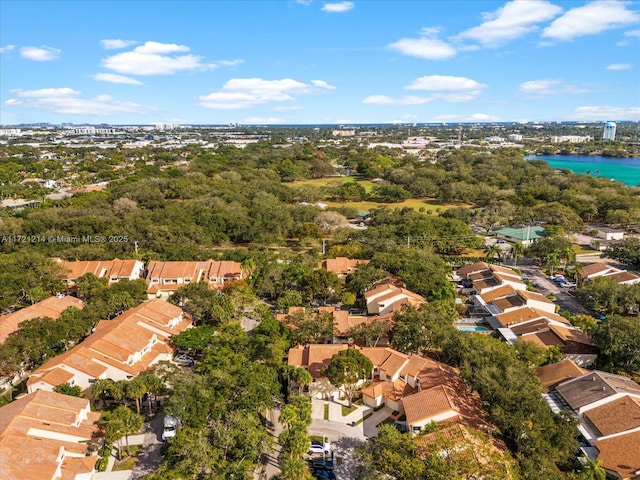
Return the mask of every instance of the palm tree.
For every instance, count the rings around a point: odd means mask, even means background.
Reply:
[[[141,400],[144,395],[147,391],[147,387],[143,377],[138,376],[133,379],[126,384],[126,396],[131,399],[135,400],[137,413],[140,414],[141,410]]]
[[[241,267],[243,271],[243,273],[246,272],[246,273],[245,277],[249,279],[251,278],[256,267],[256,262],[251,258],[245,258],[241,263]]]
[[[511,247],[511,254],[513,258],[513,266],[516,266],[517,264],[518,257],[522,257],[524,253],[524,245],[520,243],[514,243]]]
[[[113,411],[105,432],[106,439],[111,442],[118,441],[120,442],[123,436],[125,437],[128,456],[130,454],[130,448],[128,439],[128,435],[139,432],[142,427],[143,421],[142,417],[135,413],[125,406],[119,406]],[[120,459],[121,444],[118,453]]]
[[[494,244],[490,246],[489,246],[487,250],[487,252],[485,256],[487,259],[492,259],[496,257],[501,258],[502,253],[501,249],[496,245],[498,244]]]
[[[558,264],[558,254],[554,252],[548,254],[546,260],[548,272],[550,275],[554,272],[556,267]]]
[[[564,271],[566,272],[569,263],[575,261],[576,255],[574,251],[571,247],[567,247],[561,251],[559,256],[564,260]]]

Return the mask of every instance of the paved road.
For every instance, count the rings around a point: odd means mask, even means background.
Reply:
[[[258,468],[254,473],[254,479],[256,480],[269,479],[280,474],[281,472],[279,462],[281,447],[277,442],[278,437],[282,431],[282,426],[279,421],[280,410],[276,408],[267,410],[268,430],[272,436],[274,441],[274,447],[268,451],[263,453],[263,464],[262,468]]]
[[[142,447],[130,478],[130,480],[136,480],[141,478],[145,475],[156,471],[163,459],[163,452],[165,444],[161,439],[163,424],[163,415],[159,414],[152,419],[150,423],[145,423],[144,428],[145,435]]]
[[[555,303],[560,306],[560,310],[566,310],[577,314],[588,313],[586,309],[577,301],[575,297],[570,294],[567,289],[558,286],[552,282],[544,275],[540,272],[538,267],[526,266],[528,267],[521,266],[520,268],[524,274],[530,278],[533,284],[537,285],[537,290],[545,296],[551,294],[556,297]]]

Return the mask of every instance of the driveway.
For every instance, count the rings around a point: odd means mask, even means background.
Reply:
[[[136,463],[129,480],[136,480],[141,478],[145,475],[156,471],[163,460],[163,452],[165,444],[161,439],[163,427],[163,415],[158,414],[148,423],[144,424],[144,441]]]
[[[361,407],[347,416],[342,416],[341,411],[342,405],[338,402],[327,402],[323,400],[312,399],[312,411],[316,413],[312,417],[312,423],[308,430],[309,435],[324,436],[331,444],[335,457],[340,460],[336,462],[335,472],[338,478],[347,479],[355,478],[357,463],[355,452],[356,447],[366,442],[368,438],[377,436],[377,425],[387,419],[393,411],[389,408],[385,407],[375,412],[369,407]],[[329,404],[329,420],[324,419],[324,404]],[[361,419],[370,412],[371,414],[367,419],[354,426],[353,422]]]

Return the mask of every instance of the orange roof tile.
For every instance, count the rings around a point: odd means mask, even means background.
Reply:
[[[485,262],[476,262],[476,263],[462,267],[457,270],[457,274],[461,276],[465,276],[479,271],[485,270],[489,268],[489,264]]]
[[[480,295],[483,300],[487,303],[489,303],[498,298],[505,297],[510,295],[514,295],[517,291],[512,286],[507,284],[498,288],[485,293]]]
[[[66,309],[72,307],[81,309],[85,306],[82,301],[74,297],[68,295],[61,298],[54,296],[19,310],[10,314],[0,316],[0,343],[3,343],[10,334],[18,330],[20,323],[30,319],[46,317],[57,320]]]
[[[0,478],[15,480],[28,480],[52,478],[60,465],[60,454],[63,450],[81,455],[86,452],[87,446],[84,442],[96,437],[99,433],[95,415],[88,414],[86,419],[81,422],[79,426],[75,426],[82,411],[89,412],[89,403],[87,399],[82,399],[52,392],[38,391],[24,396],[5,406],[0,408],[0,449],[2,456],[0,463]],[[69,441],[75,437],[77,442]]]
[[[447,412],[452,411],[459,412],[449,395],[445,386],[440,385],[406,397],[402,401],[408,425],[413,425],[430,419]]]

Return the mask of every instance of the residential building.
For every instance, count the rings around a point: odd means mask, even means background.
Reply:
[[[364,293],[365,301],[366,299],[367,310],[369,314],[376,314],[381,316],[399,311],[406,305],[411,306],[416,306],[425,303],[425,299],[421,296],[401,287],[388,283],[383,283]]]
[[[484,425],[484,415],[479,405],[479,398],[470,393],[458,373],[454,368],[434,360],[416,355],[407,355],[390,348],[380,347],[371,348],[349,347],[345,345],[316,345],[312,344],[289,349],[289,365],[305,368],[312,374],[313,382],[309,388],[310,395],[320,398],[334,397],[340,394],[340,390],[328,383],[322,372],[329,365],[333,355],[348,348],[356,348],[372,362],[371,384],[360,390],[364,404],[373,408],[384,406],[405,414],[406,420],[398,422],[413,432],[418,432],[429,423],[456,420],[464,423]]]
[[[564,359],[555,363],[542,366],[536,369],[536,374],[539,379],[545,393],[555,389],[555,387],[561,383],[570,379],[579,377],[587,373],[586,369],[579,367],[576,363],[569,359]]]
[[[56,321],[67,308],[72,308],[82,309],[84,306],[83,302],[77,298],[68,295],[66,296],[53,296],[29,306],[21,309],[9,314],[0,316],[0,344],[5,342],[8,336],[18,330],[22,322],[36,318],[50,318]]]
[[[369,263],[369,260],[350,259],[346,257],[338,257],[331,259],[326,259],[321,262],[320,267],[321,268],[335,274],[340,278],[344,278],[360,265],[365,265]]]
[[[599,460],[610,478],[625,479],[637,479],[640,471],[640,385],[629,378],[596,370],[562,382],[544,396],[554,409],[568,409],[579,421],[579,430],[589,447],[582,447],[583,452],[593,460]]]
[[[137,260],[122,260],[118,259],[110,260],[88,261],[67,261],[56,257],[55,262],[59,264],[63,273],[63,277],[67,284],[71,286],[81,277],[86,274],[91,274],[99,278],[107,278],[110,285],[121,280],[134,280],[143,278],[144,268],[144,262]]]
[[[42,389],[52,391],[56,386],[67,383],[85,390],[97,379],[109,378],[116,381],[133,378],[159,361],[172,359],[173,350],[169,343],[170,336],[180,333],[191,325],[191,321],[180,308],[159,299],[153,299],[127,311],[112,320],[101,320],[93,333],[82,342],[66,352],[51,359],[31,374],[27,382],[27,390],[31,392]]]
[[[462,286],[462,293],[469,295],[483,295],[489,292],[500,289],[500,293],[506,295],[511,291],[503,288],[509,286],[514,290],[526,290],[526,285],[522,280],[520,274],[509,268],[482,262],[477,262],[473,264],[465,266],[457,270],[456,274],[453,276],[453,280],[459,282]]]
[[[97,459],[95,442],[100,435],[100,429],[97,423],[101,413],[91,412],[89,400],[46,391],[37,391],[24,396],[0,408],[0,478],[10,480],[91,480],[95,471],[94,466]]]
[[[550,313],[555,313],[556,309],[556,305],[542,294],[520,289],[515,289],[510,283],[480,295],[474,295],[472,298],[475,305],[483,308],[491,315],[498,315],[502,313],[506,313],[524,307],[530,307],[542,311]]]
[[[226,282],[243,279],[243,270],[241,264],[233,261],[215,261],[210,259],[206,261],[170,261],[166,262],[156,261],[149,262],[146,281],[148,285],[147,294],[151,297],[160,297],[165,298],[179,288],[190,283],[206,282],[210,289],[220,289]]]
[[[359,325],[369,323],[378,319],[380,317],[369,317],[361,315],[350,315],[347,310],[338,310],[332,306],[322,306],[315,309],[300,307],[290,307],[287,314],[276,314],[275,318],[280,321],[288,324],[290,328],[297,328],[290,321],[290,316],[301,312],[312,317],[316,317],[323,313],[328,313],[332,315],[334,319],[334,334],[329,337],[318,339],[323,343],[347,343],[352,340],[349,334],[351,329]],[[381,344],[386,344],[388,339],[381,339]]]
[[[583,281],[588,281],[598,277],[607,277],[619,284],[630,285],[640,283],[640,276],[634,273],[607,264],[603,262],[598,262],[584,266],[581,274]]]

